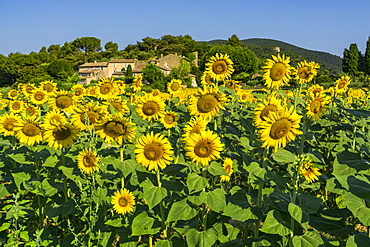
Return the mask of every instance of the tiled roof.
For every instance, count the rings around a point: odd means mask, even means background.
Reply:
[[[108,62],[111,63],[133,63],[137,62],[137,59],[112,59]]]
[[[103,67],[101,66],[105,67],[108,66],[108,62],[98,62],[94,63],[85,63],[79,66],[80,68],[83,67]]]
[[[146,63],[139,63],[135,66],[136,67],[132,69],[132,72],[142,72],[142,69],[148,64]]]

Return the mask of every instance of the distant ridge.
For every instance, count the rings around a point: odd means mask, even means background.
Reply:
[[[342,72],[342,58],[336,55],[331,54],[327,52],[317,51],[305,49],[285,42],[272,39],[256,38],[249,39],[244,39],[240,41],[243,43],[256,54],[259,58],[263,59],[270,58],[272,54],[276,54],[276,49],[278,46],[281,52],[293,52],[291,59],[298,61],[304,59],[308,61],[314,61],[320,64],[321,68],[329,71],[333,74],[338,74]],[[226,44],[228,40],[217,39],[215,40],[208,41],[209,44]]]

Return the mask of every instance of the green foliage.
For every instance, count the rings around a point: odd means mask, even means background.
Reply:
[[[71,77],[74,73],[73,66],[68,61],[64,60],[54,60],[47,66],[46,70],[50,76],[51,75],[54,79],[59,80],[65,80],[69,77]]]

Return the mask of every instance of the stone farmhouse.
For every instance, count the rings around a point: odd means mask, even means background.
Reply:
[[[93,80],[98,80],[102,78],[109,77],[121,77],[125,76],[125,72],[130,64],[132,69],[133,75],[136,76],[142,73],[142,69],[149,63],[156,65],[163,72],[165,76],[168,76],[173,68],[178,67],[182,58],[176,54],[169,54],[160,58],[147,61],[141,61],[137,59],[112,59],[107,62],[101,62],[85,63],[79,66],[78,73],[81,80],[80,81],[81,84],[89,84]],[[124,68],[124,71],[121,70]]]

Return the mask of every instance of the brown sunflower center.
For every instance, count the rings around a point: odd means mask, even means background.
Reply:
[[[343,88],[347,85],[347,81],[345,80],[341,80],[338,84],[338,89],[342,89]]]
[[[211,77],[209,74],[207,74],[204,79],[207,84],[212,84]]]
[[[11,91],[10,94],[11,97],[16,97],[18,94],[18,92],[16,91]]]
[[[15,119],[10,118],[6,120],[5,119],[3,126],[7,131],[12,131],[14,127],[14,123],[17,122]]]
[[[226,165],[224,168],[225,172],[229,175],[231,171],[231,166],[230,165]]]
[[[283,118],[278,120],[271,126],[270,135],[271,138],[277,140],[282,138],[288,134],[291,128],[291,122],[287,119]]]
[[[113,136],[120,136],[125,134],[127,129],[127,128],[123,123],[116,121],[108,121],[104,126],[105,131],[108,135]]]
[[[35,89],[31,86],[26,86],[26,87],[25,91],[29,94],[31,94],[33,89]]]
[[[160,143],[151,143],[147,145],[146,146],[144,149],[144,156],[147,158],[145,159],[156,161],[160,159],[163,155],[163,150]]]
[[[248,95],[246,94],[242,94],[241,97],[242,100],[246,100],[248,97]]]
[[[67,108],[72,105],[72,98],[70,96],[66,95],[61,95],[56,98],[56,106],[59,108],[63,109]]]
[[[22,131],[24,134],[25,135],[29,137],[33,137],[38,135],[39,133],[40,135],[41,130],[38,126],[32,123],[28,123],[24,125]]]
[[[207,113],[211,111],[217,107],[218,102],[217,98],[213,95],[212,94],[208,94],[199,98],[197,104],[198,111],[202,113]]]
[[[76,88],[74,94],[76,95],[74,96],[79,96],[83,94],[83,89],[79,88]]]
[[[315,99],[311,102],[310,107],[311,112],[316,113],[320,112],[321,106],[322,106],[320,100],[316,98],[317,99]]]
[[[302,67],[298,69],[298,74],[299,78],[307,80],[309,78],[310,74],[309,69],[306,67]]]
[[[14,102],[11,106],[12,109],[15,110],[19,110],[21,108],[21,104],[18,102]]]
[[[35,115],[36,113],[36,109],[33,107],[27,107],[25,110],[25,112],[31,116]]]
[[[176,121],[175,116],[171,114],[168,114],[164,116],[164,120],[167,124],[171,124],[175,122]]]
[[[212,143],[206,140],[201,140],[195,145],[194,149],[194,153],[199,157],[203,158],[208,157],[212,154],[213,148]]]
[[[142,108],[143,113],[147,116],[151,116],[157,114],[159,111],[159,107],[157,103],[153,101],[149,101],[145,103]]]
[[[319,88],[317,88],[313,90],[313,94],[315,95],[319,94],[322,90]]]
[[[87,123],[88,124],[95,124],[99,118],[100,116],[100,114],[94,111],[91,111],[91,110],[86,113],[81,114],[80,117],[81,122],[85,124]]]
[[[202,127],[198,124],[196,124],[196,126],[195,124],[190,132],[190,134],[197,133],[199,133],[202,129]]]
[[[140,87],[141,85],[141,79],[136,79],[135,82],[135,87]]]
[[[122,110],[122,106],[121,103],[117,102],[112,102],[111,105],[113,107],[119,112]]]
[[[180,88],[180,84],[177,82],[173,82],[170,87],[172,91],[178,91]]]
[[[41,92],[38,92],[34,94],[34,99],[37,101],[41,101],[45,99],[45,94]]]
[[[43,90],[47,91],[48,92],[52,92],[54,90],[54,86],[50,84],[46,84],[43,86]]]
[[[126,207],[128,205],[128,201],[127,198],[122,196],[122,197],[119,198],[118,203],[120,207]]]
[[[271,110],[271,112],[275,112],[277,111],[277,107],[274,105],[268,105],[261,111],[260,116],[260,118],[264,121],[266,120],[270,112]]]
[[[84,166],[87,167],[94,167],[95,165],[95,158],[89,154],[88,154],[84,155],[84,156],[82,161]]]
[[[274,81],[278,81],[282,80],[285,75],[286,71],[286,68],[284,64],[282,63],[275,63],[270,70],[270,78]]]
[[[57,140],[64,140],[71,136],[71,131],[68,127],[64,126],[60,126],[60,127],[55,128],[52,133],[53,137]]]
[[[153,90],[152,92],[153,96],[158,96],[159,95],[159,91],[157,90]]]
[[[225,74],[227,72],[228,66],[226,62],[222,60],[221,60],[214,62],[212,66],[213,72],[216,74]]]
[[[103,84],[100,87],[100,93],[103,94],[107,94],[111,92],[113,88],[113,85],[111,83],[107,82]]]

